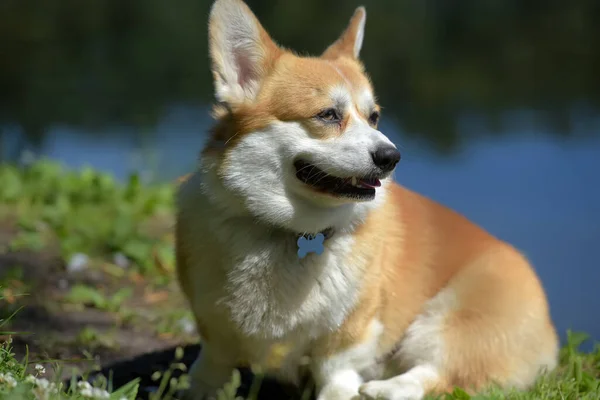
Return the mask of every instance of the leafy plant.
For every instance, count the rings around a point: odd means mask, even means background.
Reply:
[[[172,266],[172,244],[168,239],[145,228],[154,218],[171,218],[173,207],[173,186],[169,184],[142,185],[137,174],[132,174],[126,182],[118,182],[109,174],[97,171],[87,167],[79,171],[67,170],[60,163],[42,158],[26,167],[19,167],[8,164],[0,164],[0,212],[16,220],[18,235],[12,240],[10,251],[26,250],[39,251],[52,243],[56,244],[65,262],[74,254],[81,253],[97,258],[110,259],[114,253],[121,253],[133,261],[134,267],[145,274],[165,273],[165,266]]]
[[[65,300],[72,303],[77,304],[89,305],[98,309],[111,312],[117,312],[125,300],[131,296],[133,292],[131,288],[121,288],[113,296],[107,296],[95,288],[82,284],[76,284],[71,289],[70,293],[66,296]]]

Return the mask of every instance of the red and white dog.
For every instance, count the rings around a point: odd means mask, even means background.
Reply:
[[[212,7],[209,24],[210,50],[216,95],[216,124],[202,154],[199,168],[180,185],[175,239],[179,282],[192,307],[204,349],[190,372],[193,385],[189,393],[194,399],[211,398],[230,378],[234,366],[267,363],[277,345],[287,349],[274,372],[283,379],[296,380],[300,361],[307,359],[320,399],[421,399],[424,395],[452,390],[456,385],[475,392],[491,384],[520,389],[531,386],[542,371],[551,370],[557,365],[558,341],[550,316],[546,297],[537,275],[521,253],[450,210],[393,182],[392,174],[401,156],[393,143],[377,129],[380,110],[370,82],[359,59],[367,12],[358,7],[345,32],[319,57],[301,57],[277,45],[242,0],[217,0]],[[322,233],[324,252],[299,257],[297,245],[299,236]]]

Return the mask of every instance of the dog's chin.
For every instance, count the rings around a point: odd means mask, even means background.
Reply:
[[[365,176],[352,176],[340,177],[327,173],[309,162],[302,160],[298,160],[294,163],[295,173],[295,179],[300,185],[302,191],[306,193],[309,197],[321,203],[338,204],[364,202],[368,202],[375,199],[377,188],[381,187],[381,180],[385,179],[390,174],[372,174]]]

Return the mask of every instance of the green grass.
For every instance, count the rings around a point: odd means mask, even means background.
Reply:
[[[99,309],[114,312],[118,311],[124,301],[132,295],[132,289],[128,288],[122,288],[116,293],[109,297],[102,293],[97,289],[81,284],[77,284],[72,287],[70,292],[67,296],[66,300],[73,303],[85,305],[86,304],[90,304]]]
[[[125,255],[132,265],[127,268],[151,280],[164,283],[172,280],[173,262],[172,239],[168,233],[159,233],[153,228],[158,220],[171,221],[173,210],[173,184],[143,186],[135,175],[123,183],[116,182],[111,176],[86,168],[79,172],[68,171],[55,162],[42,160],[25,169],[9,165],[0,165],[0,222],[9,222],[16,227],[16,235],[7,250],[23,250],[38,252],[54,246],[65,263],[78,252],[88,255],[93,266],[104,274],[120,279],[126,272],[113,261],[113,254],[118,253]],[[579,348],[586,336],[569,332],[568,343],[561,351],[559,369],[542,377],[531,391],[504,393],[494,389],[473,398],[460,389],[441,398],[448,399],[502,399],[507,398],[520,400],[557,399],[600,399],[600,345],[591,353],[582,353]],[[13,352],[11,342],[0,343],[0,399],[20,400],[89,399],[90,387],[60,388],[60,382],[49,382],[50,371],[37,371],[27,357],[18,360]],[[79,282],[71,287],[62,301],[74,307],[95,309],[120,315],[122,319],[130,319],[131,315],[124,303],[138,295],[125,286],[110,294],[103,289]],[[85,327],[78,333],[75,343],[92,348],[99,345],[111,347],[118,332],[99,332],[93,327]],[[23,279],[20,268],[14,268],[0,283],[0,303],[14,303],[16,298],[28,292],[28,286],[7,286],[5,282],[17,282]],[[188,378],[184,375],[180,380],[173,380],[171,370],[153,375],[161,389],[152,400],[173,398],[168,383],[174,388],[185,387]],[[136,380],[118,391],[112,391],[108,381],[97,381],[98,393],[106,392],[111,400],[134,399],[138,388]],[[174,310],[172,315],[159,315],[153,323],[158,331],[168,332],[183,315],[183,310]],[[232,381],[222,392],[220,400],[233,399],[240,375],[234,375]],[[67,360],[43,364],[57,372],[67,364]],[[12,312],[0,322],[0,335],[6,334],[6,324]],[[172,369],[186,369],[175,359]]]
[[[45,377],[49,373],[41,363],[37,363],[32,366],[27,356],[20,361],[12,351],[12,336],[7,340],[0,343],[0,400],[82,400],[99,399],[122,400],[135,400],[139,389],[139,379],[134,380],[119,388],[113,390],[110,380],[105,377],[100,377],[92,382],[76,382],[74,377],[67,386],[59,378],[62,367],[61,361],[45,362],[44,366],[50,364],[55,370],[54,379],[49,379]],[[158,384],[159,390],[151,396],[151,400],[172,400],[176,390],[188,388],[187,375],[176,379],[171,377],[172,372],[176,369],[186,370],[185,364],[177,363],[177,358],[181,358],[183,351],[177,351],[176,359],[170,368],[163,373],[157,373],[152,377]],[[3,331],[3,328],[14,314],[8,318],[0,320],[0,336],[13,334],[15,333]],[[0,296],[0,302],[4,298]]]
[[[532,390],[525,392],[510,392],[504,394],[498,390],[491,390],[486,393],[471,397],[464,391],[457,389],[453,393],[442,396],[444,400],[495,399],[536,400],[563,399],[568,400],[596,400],[600,398],[600,345],[590,354],[578,352],[578,347],[585,338],[585,335],[569,333],[568,343],[561,351],[561,366],[555,371],[540,378]],[[10,341],[0,345],[0,399],[29,400],[37,399],[60,400],[90,399],[85,395],[92,390],[90,385],[84,386],[73,384],[67,390],[58,382],[50,382],[44,378],[42,372],[31,374],[26,373],[27,360],[18,361],[11,352]],[[153,400],[172,399],[174,389],[187,387],[187,376],[176,380],[170,375],[175,368],[185,370],[185,366],[176,363],[165,373],[156,373],[152,378],[158,382],[161,389]],[[134,400],[139,386],[136,380],[116,391],[110,393],[109,382],[101,380],[95,390],[113,400]],[[235,389],[240,385],[239,374],[234,374],[232,381],[222,391],[219,400],[235,399]],[[173,388],[167,390],[169,383]]]
[[[47,372],[42,365],[35,365],[33,373],[27,373],[27,360],[18,361],[12,352],[11,341],[0,344],[0,399],[13,400],[88,400],[92,398],[118,400],[135,400],[139,383],[135,380],[117,390],[109,392],[109,385],[105,381],[95,385],[87,383],[78,384],[74,383],[66,387],[59,381],[48,380],[44,376]]]
[[[84,167],[80,172],[68,171],[59,164],[48,160],[40,160],[25,169],[6,164],[0,165],[0,219],[15,219],[20,234],[11,242],[10,250],[24,249],[37,251],[41,250],[51,242],[58,246],[61,256],[66,260],[78,253],[111,261],[110,256],[119,253],[127,257],[141,273],[159,275],[160,269],[173,264],[172,246],[166,239],[153,235],[151,224],[153,220],[172,215],[173,203],[173,184],[142,186],[138,175],[132,175],[126,183],[120,184],[110,175]]]

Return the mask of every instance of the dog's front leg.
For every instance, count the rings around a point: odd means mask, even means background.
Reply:
[[[317,341],[314,345],[311,360],[311,372],[316,384],[317,400],[360,400],[359,389],[364,382],[360,372],[375,367],[376,351],[380,334],[383,328],[380,322],[376,319],[367,320],[350,318],[339,331]]]
[[[201,352],[189,371],[190,383],[190,387],[185,394],[185,400],[216,400],[218,390],[222,388],[230,381],[235,365],[235,358],[228,352],[220,349],[209,343],[204,343]]]
[[[324,366],[321,368],[313,368],[313,376],[316,382],[317,396],[317,400],[356,400],[360,398],[359,393],[359,388],[363,382],[362,378],[356,371],[351,368],[345,368],[333,371],[327,371],[328,367]]]

